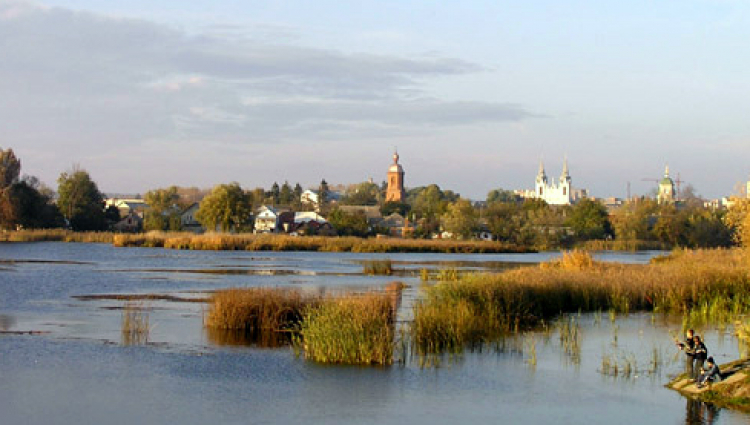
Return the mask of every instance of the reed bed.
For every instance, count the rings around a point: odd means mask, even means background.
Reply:
[[[445,281],[428,288],[424,300],[416,303],[412,338],[419,350],[429,352],[437,350],[457,350],[467,343],[497,338],[501,334],[530,328],[565,313],[600,311],[609,310],[613,314],[634,311],[648,311],[698,316],[712,320],[726,320],[732,315],[750,312],[750,278],[747,265],[747,254],[743,249],[729,250],[675,251],[670,257],[648,265],[609,264],[596,262],[585,252],[570,253],[557,260],[534,267],[523,268],[492,275],[488,274],[466,276],[455,282]]]
[[[384,294],[371,293],[363,295],[356,295],[327,299],[317,307],[308,309],[302,322],[298,343],[304,351],[305,358],[322,363],[359,364],[368,365],[389,365],[393,363],[395,342],[394,341],[394,315],[391,298]]]
[[[128,301],[125,304],[122,311],[122,319],[121,336],[123,345],[140,345],[148,343],[151,327],[149,321],[149,314],[146,307],[141,303]]]
[[[216,234],[212,233],[201,235],[186,233],[151,232],[144,234],[116,234],[113,241],[115,246],[125,247],[142,246],[189,250],[240,250],[263,251],[311,251],[334,252],[383,253],[414,252],[437,253],[490,253],[531,252],[527,249],[499,242],[474,241],[424,240],[415,239],[381,238],[332,237],[316,236],[299,237],[279,234]]]
[[[290,338],[289,333],[297,329],[302,320],[305,309],[316,306],[321,302],[320,297],[315,295],[303,295],[300,291],[293,289],[271,288],[232,288],[215,292],[210,299],[208,312],[205,318],[205,326],[211,330],[216,340],[245,340],[257,343],[263,346],[275,346]]]
[[[9,231],[0,232],[0,242],[42,242],[46,241],[69,242],[102,243],[112,243],[114,239],[115,234],[110,232],[77,232],[61,229],[29,229],[31,230]]]

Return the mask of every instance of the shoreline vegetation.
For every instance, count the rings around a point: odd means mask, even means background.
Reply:
[[[532,249],[501,242],[481,241],[442,240],[387,238],[332,237],[320,236],[294,236],[274,234],[229,234],[211,233],[200,235],[182,232],[153,232],[134,234],[103,232],[74,232],[57,229],[48,230],[26,230],[0,233],[0,242],[39,242],[44,241],[110,243],[117,247],[157,247],[181,250],[237,250],[260,251],[309,251],[332,252],[381,253],[524,253],[537,252]]]
[[[723,380],[716,382],[711,382],[703,388],[697,387],[693,379],[686,373],[681,374],[668,383],[666,387],[674,390],[686,397],[699,401],[711,403],[718,406],[736,409],[746,412],[750,412],[750,359],[740,359],[719,366]]]

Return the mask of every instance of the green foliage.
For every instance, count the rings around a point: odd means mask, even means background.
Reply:
[[[68,221],[71,228],[76,231],[95,230],[106,230],[107,226],[104,211],[103,195],[86,170],[75,168],[68,172],[63,172],[58,179],[58,206],[62,214]]]
[[[178,189],[175,185],[168,188],[152,190],[146,193],[144,197],[145,202],[149,205],[149,209],[145,213],[144,222],[143,226],[145,231],[158,230],[180,230],[180,208],[178,205],[179,198]]]
[[[196,215],[196,219],[205,227],[210,230],[219,229],[225,233],[232,230],[239,231],[241,227],[247,223],[252,213],[252,200],[250,196],[243,191],[239,184],[235,182],[230,184],[222,184],[215,186],[212,190],[203,200]]]
[[[57,207],[52,201],[51,192],[40,187],[38,182],[35,178],[27,177],[2,191],[0,195],[0,227],[11,229],[18,226],[27,229],[64,227],[64,220]]]
[[[293,203],[293,192],[291,187],[287,181],[285,181],[280,190],[278,203],[284,205],[289,205]]]
[[[512,191],[499,188],[490,191],[487,196],[486,200],[488,204],[497,203],[497,202],[504,203],[517,203],[521,201],[521,197]]]
[[[18,181],[20,174],[21,165],[20,161],[16,156],[12,149],[10,148],[6,150],[0,149],[0,190],[3,190],[9,187]]]
[[[462,199],[454,203],[448,205],[446,213],[442,217],[442,225],[444,230],[451,233],[456,237],[465,238],[471,238],[479,228],[479,224],[476,211],[472,205],[468,200]]]
[[[608,218],[608,213],[606,207],[599,202],[591,199],[585,198],[578,202],[572,209],[570,216],[566,222],[572,229],[574,233],[579,240],[602,239],[611,235],[611,225]]]
[[[327,220],[336,230],[339,235],[344,236],[356,236],[363,237],[369,235],[370,229],[365,214],[361,212],[349,213],[336,208],[329,213]]]
[[[406,217],[410,210],[410,205],[405,203],[391,202],[386,202],[381,209],[381,215],[386,216],[396,213],[400,214],[402,216]]]
[[[353,186],[348,189],[341,201],[342,204],[349,205],[373,206],[379,204],[382,198],[380,188],[376,184],[369,182],[364,182]]]
[[[613,213],[612,223],[617,240],[635,241],[638,240],[644,241],[653,239],[651,232],[651,217],[655,215],[659,208],[656,200],[650,199],[641,199],[634,201],[625,203]]]

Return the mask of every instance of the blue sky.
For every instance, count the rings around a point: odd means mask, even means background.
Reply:
[[[750,174],[750,78],[750,2],[738,0],[517,2],[331,1],[112,2],[0,0],[0,147],[14,147],[26,171],[53,186],[58,174],[76,163],[87,169],[105,192],[138,192],[173,184],[206,187],[234,180],[249,188],[286,180],[312,187],[323,178],[335,184],[384,179],[394,145],[399,147],[408,187],[435,182],[477,200],[494,188],[530,188],[541,159],[552,177],[561,173],[563,155],[568,157],[574,185],[589,189],[594,196],[624,196],[628,181],[634,194],[649,193],[652,184],[641,179],[661,177],[665,164],[706,198],[727,195]]]

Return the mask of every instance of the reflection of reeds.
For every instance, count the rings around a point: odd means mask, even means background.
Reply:
[[[551,265],[518,269],[491,275],[486,274],[467,276],[456,282],[443,282],[428,288],[425,299],[415,306],[414,339],[419,345],[431,350],[440,349],[454,350],[458,344],[495,338],[499,334],[533,326],[567,312],[610,310],[610,320],[614,322],[617,313],[626,313],[632,310],[685,314],[714,321],[725,320],[734,315],[750,311],[750,281],[744,261],[744,252],[739,250],[706,250],[702,251],[679,251],[666,260],[651,265],[631,265],[598,263],[587,259],[587,254],[569,254]]]
[[[390,299],[385,294],[354,295],[326,300],[316,307],[308,309],[301,324],[300,339],[298,343],[302,345],[305,358],[324,363],[365,364],[389,365],[393,363],[394,340],[394,318]]]
[[[393,272],[392,261],[389,259],[374,259],[370,260],[366,260],[362,261],[363,269],[363,273],[369,275],[391,275]]]
[[[122,311],[122,323],[121,332],[123,345],[139,345],[148,343],[150,331],[149,314],[147,310],[142,303],[126,302]]]

